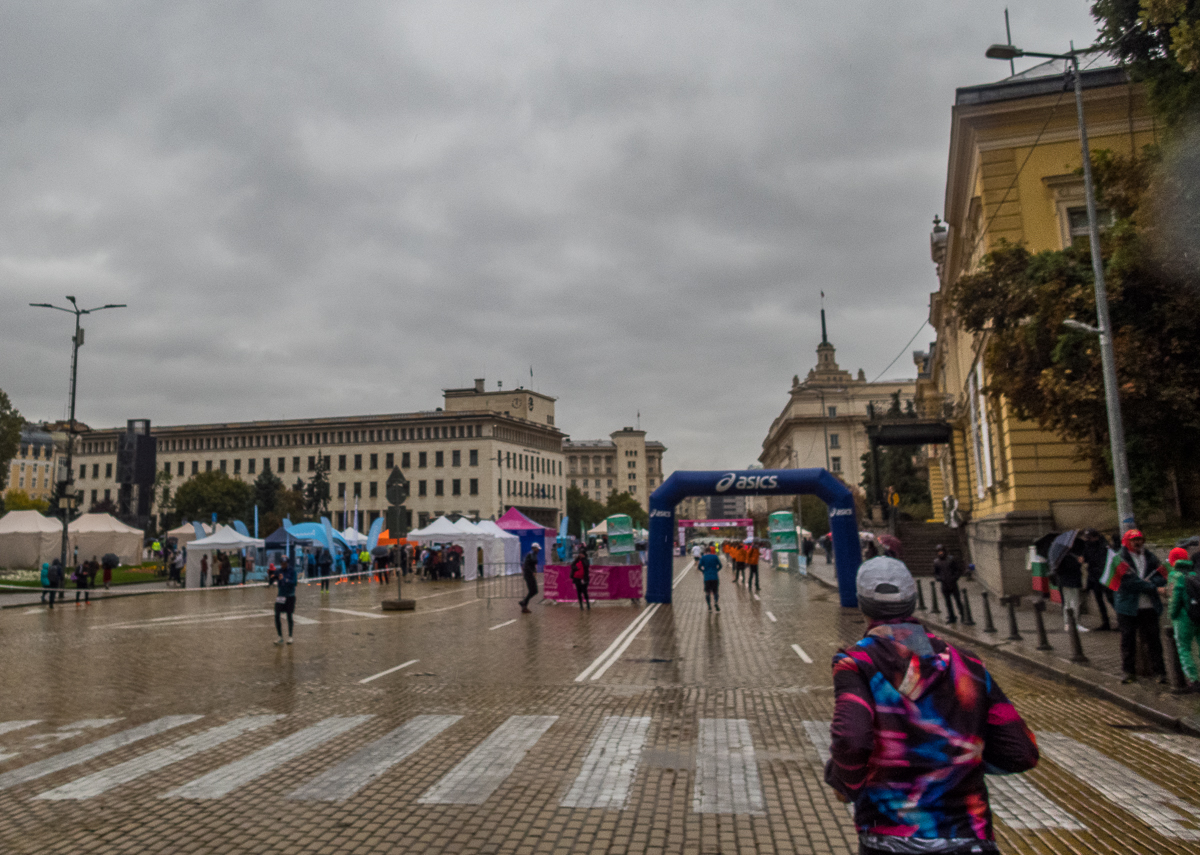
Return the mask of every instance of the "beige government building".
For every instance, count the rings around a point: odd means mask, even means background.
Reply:
[[[822,311],[822,341],[817,348],[817,364],[802,381],[795,375],[787,403],[768,431],[759,460],[766,469],[807,468],[825,468],[853,488],[858,488],[862,480],[862,456],[869,452],[866,424],[869,404],[880,414],[886,411],[895,394],[899,393],[902,407],[910,407],[915,394],[916,380],[868,382],[861,368],[855,376],[839,367],[835,358],[835,348],[828,340]],[[791,501],[768,501],[769,510],[773,510]]]
[[[661,483],[662,444],[644,441],[644,432],[627,429],[615,433],[608,444],[571,443],[555,424],[555,398],[523,388],[487,391],[479,378],[471,388],[443,390],[443,406],[431,411],[374,415],[153,427],[159,471],[170,472],[172,492],[193,475],[215,469],[251,483],[266,469],[277,474],[288,487],[310,478],[321,456],[329,463],[331,521],[340,529],[353,525],[356,501],[362,531],[386,511],[385,483],[393,467],[398,467],[411,484],[407,505],[418,528],[444,514],[494,520],[513,506],[540,524],[554,528],[565,514],[568,453],[575,469],[595,474],[642,500],[652,485]],[[115,478],[117,442],[124,429],[89,430],[80,435],[76,460],[76,490],[83,495],[83,511],[110,497],[115,501],[120,487]],[[595,450],[585,465],[575,445]]]
[[[649,496],[663,481],[662,457],[666,449],[661,442],[645,440],[646,432],[632,427],[625,427],[609,435],[609,440],[564,441],[563,452],[567,459],[569,484],[594,500],[604,502],[612,491],[629,493],[647,512]]]

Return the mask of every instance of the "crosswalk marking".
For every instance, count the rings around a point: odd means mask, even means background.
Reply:
[[[646,740],[651,719],[647,717],[631,717],[609,716],[604,718],[600,730],[593,739],[581,770],[570,789],[559,804],[564,807],[622,809],[626,806],[636,772],[639,759]]]
[[[804,663],[809,664],[813,664],[813,661],[809,655],[801,648],[799,644],[793,643],[791,646],[792,650],[799,656]]]
[[[163,717],[148,723],[118,733],[81,747],[19,768],[0,775],[0,790],[4,790],[68,768],[130,744],[200,719],[203,715],[177,715]]]
[[[1059,733],[1047,732],[1037,734],[1041,753],[1086,784],[1094,788],[1109,801],[1127,811],[1164,836],[1184,840],[1200,840],[1200,830],[1183,825],[1187,818],[1200,822],[1200,810],[1184,800],[1093,748]]]
[[[559,716],[511,716],[417,801],[423,804],[482,804],[497,790],[526,754],[556,720]]]
[[[440,733],[461,719],[462,715],[420,715],[367,746],[290,794],[287,798],[296,800],[345,801],[389,769],[415,752]]]
[[[995,817],[1011,828],[1020,829],[1055,828],[1074,830],[1081,830],[1087,827],[1067,811],[1059,806],[1022,775],[989,775],[986,779],[990,806]]]
[[[693,809],[695,813],[746,814],[760,814],[764,812],[764,801],[757,766],[756,757],[747,719],[703,719],[699,721],[696,774],[693,792]]]
[[[381,614],[347,609],[327,607],[324,607],[319,610],[375,619],[386,619],[387,616]]]
[[[1200,742],[1193,737],[1176,734],[1166,734],[1146,732],[1134,732],[1134,736],[1163,750],[1184,758],[1196,765],[1200,765]]]
[[[36,724],[40,723],[41,719],[34,719],[32,720],[20,720],[4,722],[0,722],[0,735],[29,727]]]
[[[816,749],[822,765],[827,764],[831,756],[831,742],[830,721],[803,721],[802,724],[810,741]]]
[[[236,788],[259,778],[285,763],[324,743],[329,741],[373,717],[368,715],[330,717],[259,750],[239,760],[230,763],[184,785],[161,795],[160,798],[215,799],[227,794]]]
[[[39,795],[38,799],[52,800],[85,799],[97,796],[121,784],[127,783],[152,772],[224,743],[246,732],[252,731],[279,720],[281,715],[258,715],[243,717],[184,739],[174,745],[165,747],[79,779]]]

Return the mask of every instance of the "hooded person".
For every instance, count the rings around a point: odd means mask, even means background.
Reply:
[[[1171,592],[1169,597],[1168,616],[1172,623],[1179,661],[1190,692],[1200,692],[1200,671],[1193,653],[1193,647],[1197,640],[1196,623],[1191,614],[1200,609],[1200,601],[1192,604],[1197,598],[1189,593],[1189,578],[1192,578],[1193,593],[1200,584],[1200,578],[1194,578],[1194,565],[1186,549],[1175,547],[1168,555],[1168,563],[1171,567],[1168,577],[1168,585]]]
[[[1122,535],[1113,604],[1117,617],[1124,684],[1136,683],[1137,648],[1139,639],[1147,653],[1152,673],[1160,684],[1165,684],[1167,679],[1161,639],[1160,621],[1163,605],[1160,594],[1165,592],[1166,572],[1156,554],[1144,548],[1145,538],[1141,531],[1132,528]]]
[[[863,639],[833,656],[835,703],[831,732],[831,756],[825,770],[825,781],[853,805],[861,855],[997,853],[984,774],[1009,774],[1027,771],[1037,765],[1039,754],[1034,736],[978,657],[950,645],[921,626],[913,617],[918,590],[911,574],[901,560],[881,556],[862,563],[857,576],[858,604],[870,623]]]

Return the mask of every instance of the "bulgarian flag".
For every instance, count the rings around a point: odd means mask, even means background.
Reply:
[[[1105,568],[1100,580],[1102,585],[1115,592],[1120,586],[1122,580],[1127,573],[1131,572],[1131,568],[1128,563],[1122,560],[1119,554],[1109,549],[1107,557]]]

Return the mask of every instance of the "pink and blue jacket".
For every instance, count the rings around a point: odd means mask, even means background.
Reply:
[[[835,701],[830,762],[826,766],[826,782],[853,802],[858,833],[906,837],[993,840],[993,829],[984,774],[1020,773],[1036,766],[1039,754],[1035,738],[978,657],[951,646],[909,619],[873,623],[865,637],[853,646],[839,651],[833,658]]]

